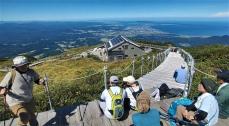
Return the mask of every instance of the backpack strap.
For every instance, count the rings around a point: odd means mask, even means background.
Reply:
[[[108,92],[112,98],[114,95],[111,89],[109,89]],[[121,87],[120,89],[120,93],[118,95],[122,94],[120,95],[122,95],[123,91]]]
[[[15,69],[11,69],[11,78],[10,76],[9,84],[7,88],[10,90],[11,89],[15,79],[16,75],[16,70]]]
[[[129,87],[130,90],[133,95],[134,89],[131,87]]]
[[[111,99],[114,95],[113,93],[110,88],[108,91],[109,95],[110,93]]]

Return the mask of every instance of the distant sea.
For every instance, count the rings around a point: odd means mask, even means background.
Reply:
[[[23,54],[35,56],[36,58],[40,58],[61,53],[67,49],[76,47],[85,46],[95,45],[102,42],[107,41],[113,37],[118,35],[122,35],[130,38],[139,39],[143,39],[152,41],[163,42],[170,42],[177,46],[194,46],[210,44],[222,44],[229,45],[229,21],[88,21],[82,22],[0,22],[0,58],[8,57],[12,57],[19,54]]]
[[[197,36],[218,36],[229,35],[229,20],[227,21],[185,21],[167,22],[159,22],[154,25],[154,28],[156,28],[162,31],[163,31],[180,35]]]

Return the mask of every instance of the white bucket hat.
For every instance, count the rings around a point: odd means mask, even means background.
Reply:
[[[135,78],[132,76],[127,76],[129,77],[124,77],[123,80],[124,82],[128,82],[128,83],[132,84],[136,82]]]
[[[28,59],[24,56],[18,56],[14,58],[13,61],[13,66],[15,67],[19,67],[24,65],[29,64]]]

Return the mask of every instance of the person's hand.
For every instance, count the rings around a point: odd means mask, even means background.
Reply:
[[[0,95],[4,95],[8,93],[8,90],[6,88],[2,87],[0,87]]]
[[[188,111],[186,109],[183,113],[183,117],[187,118],[188,114]]]
[[[194,120],[194,116],[190,115],[186,117],[187,119],[191,121]]]

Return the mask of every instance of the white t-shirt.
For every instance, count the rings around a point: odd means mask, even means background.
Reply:
[[[130,104],[132,107],[136,107],[136,100],[133,95],[130,89],[130,87],[129,87],[125,89],[127,94],[127,96],[130,100]],[[138,86],[134,87],[131,88],[135,91],[133,92],[136,92],[140,90],[140,87]],[[142,87],[142,86],[141,85],[141,87]],[[143,88],[142,89],[143,91]]]
[[[112,99],[107,89],[106,89],[102,92],[101,99],[104,100],[105,100],[106,106],[104,113],[108,118],[112,118],[112,116],[110,112],[107,110],[111,110],[112,108],[111,103],[112,105]],[[111,90],[113,94],[119,94],[120,92],[120,90],[121,88],[117,86],[112,86],[114,87],[110,87]],[[126,93],[124,89],[123,91],[123,95],[122,104],[124,104],[124,98],[126,97]]]
[[[218,120],[219,110],[218,103],[214,96],[212,94],[208,93],[206,93],[202,94],[202,95],[198,97],[196,104],[195,102],[195,107],[200,110],[207,112],[208,114],[206,118],[206,119],[209,123],[208,122],[208,126],[212,126],[216,124]]]

